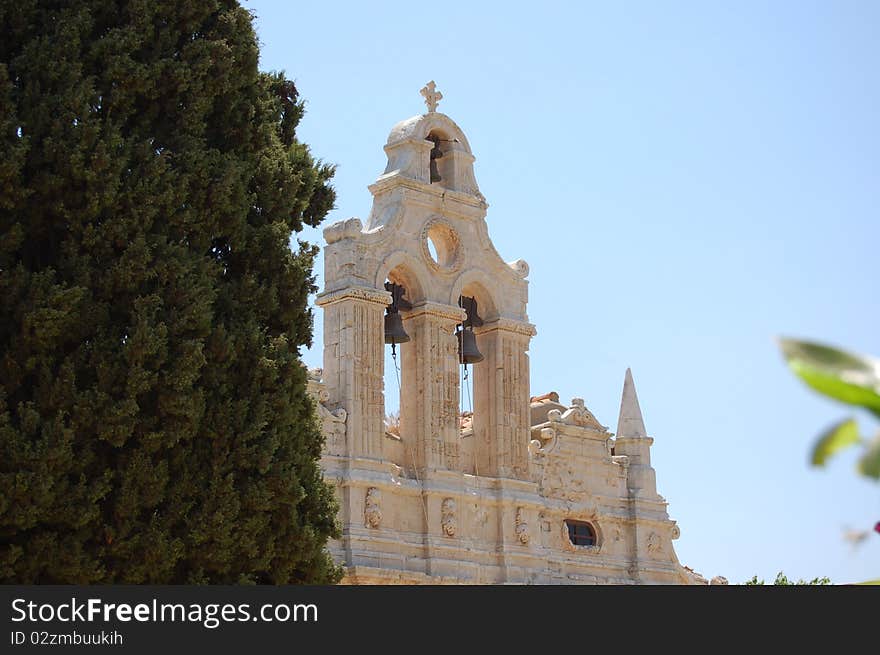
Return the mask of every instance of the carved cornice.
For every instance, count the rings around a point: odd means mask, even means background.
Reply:
[[[487,322],[481,327],[474,330],[477,335],[495,331],[502,331],[530,337],[536,336],[537,332],[535,326],[529,323],[508,318],[502,317],[490,322]]]
[[[437,184],[432,184],[420,181],[407,176],[398,171],[382,175],[368,189],[374,197],[397,186],[416,193],[406,195],[406,201],[417,201],[421,197],[434,199],[426,202],[431,206],[438,200],[456,203],[474,209],[480,210],[480,216],[484,216],[489,205],[482,196],[473,195],[443,187]],[[470,217],[468,213],[464,212],[460,215]]]
[[[335,303],[348,300],[352,300],[377,304],[385,306],[392,302],[392,296],[388,291],[365,287],[353,286],[330,292],[326,292],[318,295],[315,301],[316,306],[323,307]]]

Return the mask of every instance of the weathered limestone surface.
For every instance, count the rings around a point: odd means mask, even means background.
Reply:
[[[335,557],[347,567],[346,582],[360,584],[470,583],[659,584],[707,584],[706,579],[679,563],[672,543],[680,534],[657,490],[647,436],[630,370],[626,372],[617,436],[607,431],[577,397],[567,407],[553,394],[530,399],[528,349],[536,330],[527,317],[528,266],[524,261],[504,262],[491,243],[486,222],[487,204],[473,176],[474,157],[462,129],[435,108],[441,97],[432,81],[422,90],[429,112],[394,125],[385,147],[389,165],[370,189],[374,204],[365,224],[354,217],[325,228],[325,288],[316,302],[324,311],[324,368],[310,371],[310,385],[326,437],[322,465],[327,479],[335,484],[341,505],[342,538],[330,546]],[[384,288],[386,280],[403,286],[412,309],[400,311],[410,341],[398,346],[401,366],[400,422],[391,430],[385,425],[383,313],[392,296]],[[483,325],[474,330],[483,361],[469,366],[474,398],[472,415],[462,416],[457,327],[466,316],[458,301],[460,295],[476,298]],[[566,521],[589,525],[592,543],[574,545]]]

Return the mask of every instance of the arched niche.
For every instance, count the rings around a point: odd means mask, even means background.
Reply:
[[[448,117],[439,113],[429,113],[400,122],[392,129],[385,147],[388,162],[380,180],[397,175],[483,199],[475,180],[473,168],[474,159],[466,138],[460,128]]]
[[[488,289],[490,285],[489,281],[484,279],[483,275],[479,272],[474,271],[463,274],[454,284],[449,302],[453,305],[458,305],[459,297],[464,296],[476,298],[479,316],[485,321],[489,322],[497,319],[500,315],[499,307],[492,294]]]
[[[407,319],[411,311],[401,307],[400,313],[410,340],[396,346],[396,356],[392,356],[392,348],[388,345],[384,345],[383,371],[385,434],[383,445],[383,456],[402,468],[407,468],[406,447],[411,448],[414,437],[413,422],[417,417],[406,415],[413,412],[412,403],[404,400],[405,390],[416,386],[417,370],[418,336]],[[386,281],[401,285],[405,290],[404,299],[411,305],[418,305],[426,300],[426,291],[422,280],[427,278],[421,265],[405,252],[396,252],[387,258],[377,274],[377,286],[383,288]]]
[[[455,150],[471,154],[471,149],[468,141],[463,131],[451,118],[440,112],[435,112],[414,116],[400,122],[393,127],[386,141],[386,148],[410,139],[425,139],[433,130],[440,130],[447,134],[452,141]]]
[[[445,130],[434,128],[428,132],[425,138],[433,144],[429,153],[429,179],[431,184],[438,184],[446,188],[455,188],[455,160],[452,154],[455,142]]]

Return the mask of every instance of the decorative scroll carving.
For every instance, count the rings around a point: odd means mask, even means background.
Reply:
[[[652,554],[656,554],[661,552],[663,548],[662,538],[655,532],[651,532],[647,538],[646,543],[647,551]]]
[[[515,522],[515,530],[518,540],[524,545],[528,545],[530,538],[528,523],[524,519],[523,507],[518,507],[516,511]]]
[[[675,540],[679,538],[680,536],[680,529],[678,525],[673,525],[671,533],[671,539]]]
[[[523,278],[527,277],[529,273],[529,266],[526,261],[522,259],[517,259],[519,260],[507,263],[508,267],[512,269],[516,274]]]
[[[560,415],[559,420],[565,424],[585,427],[604,432],[607,431],[607,427],[600,424],[595,417],[586,407],[582,398],[573,398],[571,407],[566,411]]]
[[[341,455],[345,453],[347,411],[343,408],[331,410],[323,404],[329,400],[329,394],[325,386],[322,382],[323,369],[319,368],[308,369],[307,390],[315,401],[317,413],[321,423],[321,429],[325,438],[324,453],[331,455]]]
[[[454,498],[445,498],[442,503],[441,510],[441,524],[444,535],[448,537],[455,537],[457,530],[456,505]]]
[[[382,515],[380,507],[381,497],[381,493],[376,487],[371,487],[367,489],[365,500],[365,509],[364,511],[366,527],[375,529],[380,527],[382,519]]]
[[[357,218],[350,218],[345,220],[334,223],[324,229],[323,233],[324,237],[328,244],[331,244],[342,239],[349,238],[356,238],[362,233],[362,222]]]

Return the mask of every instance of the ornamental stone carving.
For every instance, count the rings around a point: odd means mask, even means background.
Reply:
[[[646,543],[648,553],[655,554],[660,553],[663,548],[662,539],[659,534],[655,532],[651,532],[647,538]]]
[[[309,393],[315,401],[318,417],[321,423],[321,428],[325,438],[324,450],[327,455],[343,455],[345,451],[347,411],[343,408],[331,410],[324,404],[329,400],[329,394],[325,386],[322,382],[323,371],[320,367],[307,370],[307,387]]]
[[[515,524],[515,530],[517,538],[523,545],[528,545],[530,539],[528,523],[524,520],[523,509],[524,508],[520,507],[516,509]]]
[[[508,265],[516,274],[523,278],[527,277],[529,273],[529,266],[526,261],[522,259],[519,259],[512,262],[509,262]]]
[[[444,535],[448,537],[455,537],[457,530],[456,505],[454,498],[445,498],[442,503],[441,510],[441,524]]]
[[[356,238],[360,236],[363,228],[362,222],[357,218],[351,218],[337,222],[324,229],[323,233],[324,237],[328,244],[334,243],[340,240],[348,238]]]
[[[380,527],[382,519],[382,513],[380,507],[381,497],[381,493],[376,487],[371,487],[367,489],[365,500],[365,509],[364,511],[366,527],[376,529]]]
[[[566,424],[590,428],[604,432],[608,429],[599,423],[595,417],[585,406],[583,398],[573,398],[571,407],[566,411],[560,415],[559,420]]]

